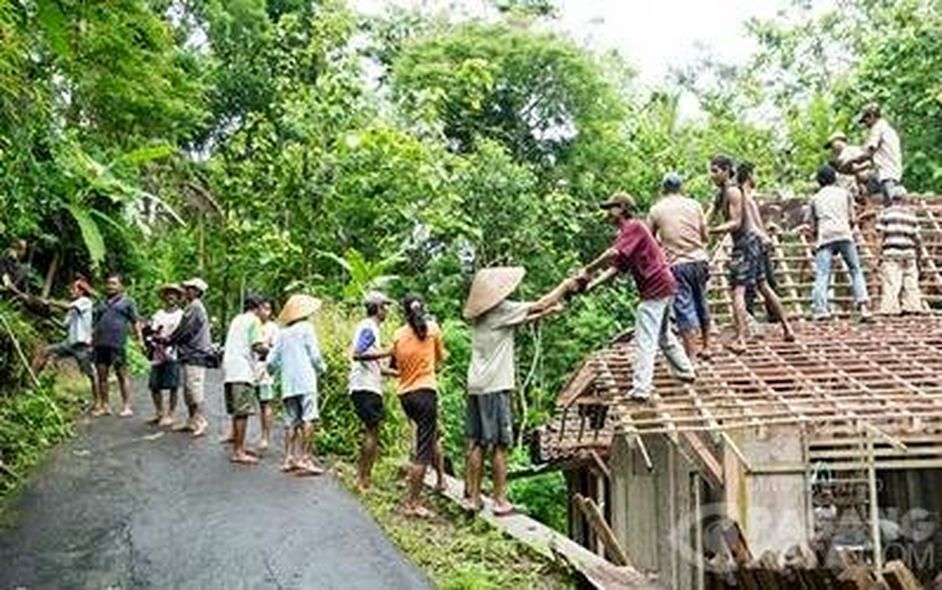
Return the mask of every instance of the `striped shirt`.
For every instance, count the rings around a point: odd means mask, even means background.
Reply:
[[[907,259],[916,258],[919,236],[919,229],[918,220],[915,214],[908,206],[897,204],[886,208],[877,216],[876,227],[882,238],[882,254],[884,258]]]

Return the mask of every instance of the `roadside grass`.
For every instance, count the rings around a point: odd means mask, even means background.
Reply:
[[[73,435],[75,417],[87,396],[87,381],[82,377],[68,374],[57,377],[44,377],[39,387],[0,396],[0,457],[3,467],[0,477],[0,500],[16,491],[32,471],[43,459],[50,448]]]
[[[358,494],[355,485],[355,467],[343,462],[336,463],[335,468],[343,484],[353,491],[397,546],[418,566],[425,571],[438,588],[445,590],[481,590],[510,588],[546,590],[574,588],[575,584],[566,571],[531,551],[526,547],[492,528],[484,521],[466,514],[448,500],[429,493],[429,505],[436,513],[436,517],[429,520],[407,518],[399,512],[406,485],[400,476],[400,464],[392,457],[378,460],[374,470],[373,488],[367,494]]]

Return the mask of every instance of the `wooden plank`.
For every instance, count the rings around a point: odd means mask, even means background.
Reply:
[[[580,494],[576,494],[571,500],[583,514],[599,540],[604,547],[607,554],[615,565],[622,566],[631,566],[631,562],[627,553],[617,540],[613,532],[606,522],[598,506],[592,499],[586,498]]]
[[[723,469],[718,460],[715,456],[700,439],[696,433],[690,432],[684,432],[681,436],[694,452],[695,459],[702,469],[701,472],[713,488],[722,488],[724,484]]]
[[[887,564],[882,573],[884,579],[891,590],[921,590],[923,587],[904,563],[898,560],[894,560]]]
[[[583,576],[595,588],[603,589],[646,590],[667,590],[657,580],[641,573],[629,566],[617,566],[598,556],[564,535],[522,514],[514,514],[507,516],[494,516],[493,511],[493,501],[487,497],[482,497],[485,508],[478,515],[490,525],[518,541],[533,551],[551,560],[561,560]],[[463,505],[464,495],[464,486],[461,481],[446,475],[444,497],[459,505]],[[435,475],[429,471],[424,481],[427,487],[434,489],[435,484]]]

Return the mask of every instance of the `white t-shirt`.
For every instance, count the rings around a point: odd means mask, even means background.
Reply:
[[[279,330],[278,325],[273,321],[269,320],[262,325],[261,330],[261,338],[262,342],[269,351],[273,349],[278,336]],[[274,385],[274,378],[267,372],[265,361],[257,356],[255,365],[256,375],[256,381],[258,385]]]
[[[255,361],[252,346],[262,341],[261,323],[257,315],[252,311],[242,313],[234,318],[230,324],[225,343],[222,365],[225,383],[243,383],[256,384],[256,379]]]
[[[69,344],[91,344],[92,339],[93,319],[93,302],[88,296],[81,296],[70,303],[67,313],[66,320],[68,328],[68,333],[67,340]]]
[[[885,119],[881,118],[871,127],[866,146],[871,149],[875,150],[872,157],[878,178],[881,182],[888,179],[898,182],[902,180],[903,167],[900,140],[897,133]]]
[[[820,247],[837,241],[854,239],[850,222],[853,210],[852,196],[848,190],[836,185],[830,185],[821,188],[814,196],[811,203],[811,213],[815,217],[817,225],[817,234],[816,247]]]
[[[369,391],[382,394],[382,376],[380,360],[364,361],[352,360],[349,375],[349,391]],[[357,353],[377,352],[381,349],[380,340],[380,327],[375,318],[369,317],[359,322],[355,329],[351,344],[352,352]]]
[[[515,369],[514,336],[515,325],[526,318],[531,304],[505,300],[482,316],[474,320],[472,326],[472,346],[471,359],[468,371],[468,393],[474,395],[513,390],[515,386]]]
[[[151,319],[151,327],[156,335],[162,337],[169,337],[176,329],[179,325],[183,314],[183,309],[177,309],[170,311],[161,309],[154,313]],[[176,360],[176,347],[172,346],[166,346],[166,358],[170,360]]]

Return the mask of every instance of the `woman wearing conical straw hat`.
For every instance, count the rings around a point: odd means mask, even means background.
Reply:
[[[317,405],[318,387],[317,375],[324,372],[326,367],[311,318],[321,308],[321,301],[309,295],[297,294],[290,297],[278,317],[278,321],[283,327],[266,362],[269,371],[280,375],[283,404],[287,417],[285,444],[285,459],[282,466],[284,472],[295,472],[301,475],[320,475],[324,471],[315,465],[312,458],[312,439],[315,423],[319,418]]]
[[[470,445],[467,466],[467,501],[471,510],[477,511],[482,508],[481,493],[485,452],[490,451],[492,455],[494,514],[500,516],[512,514],[513,508],[507,497],[507,451],[513,442],[511,407],[515,381],[514,334],[517,326],[530,322],[561,308],[559,303],[563,296],[577,287],[575,279],[566,279],[549,293],[534,302],[511,301],[507,298],[519,285],[526,273],[523,267],[494,267],[479,270],[474,278],[464,310],[464,317],[470,322],[472,329],[472,351],[468,374],[468,392],[466,418],[466,430]]]

